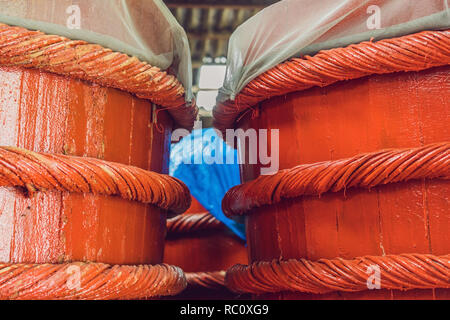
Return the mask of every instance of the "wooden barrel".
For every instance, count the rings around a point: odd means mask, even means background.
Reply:
[[[167,237],[165,245],[164,262],[171,265],[179,266],[185,272],[188,284],[188,288],[174,299],[236,299],[236,294],[228,290],[224,284],[226,270],[237,263],[244,264],[248,263],[247,253],[244,242],[229,232],[223,224],[212,216],[196,199],[192,197],[192,204],[189,210],[183,214],[168,220]]]
[[[0,118],[1,128],[0,183],[0,276],[0,294],[1,298],[34,299],[87,299],[138,298],[177,293],[185,287],[185,279],[180,269],[162,264],[167,213],[181,213],[189,207],[191,197],[186,187],[177,180],[167,176],[171,132],[175,123],[172,116],[151,101],[159,93],[142,73],[155,68],[128,56],[85,43],[2,25],[0,29],[2,44],[0,51]],[[80,285],[74,289],[66,285],[74,271],[78,273]],[[179,97],[169,96],[169,107],[174,108],[173,101],[181,101],[180,108],[185,108],[183,93],[178,90]],[[14,44],[13,35],[25,33],[28,46]],[[39,275],[47,269],[57,271],[52,278]],[[119,63],[137,69],[139,73],[117,68]],[[139,89],[153,86],[153,90],[135,92],[131,87]],[[178,81],[160,72],[164,81]],[[21,276],[31,282],[20,287]],[[95,275],[99,279],[96,284],[88,279]],[[88,59],[96,54],[106,60]],[[137,87],[139,74],[145,83]],[[7,268],[19,271],[29,270],[16,275]],[[58,48],[55,42],[65,45],[65,49]],[[155,102],[164,104],[160,96]],[[72,59],[73,51],[79,55]]]
[[[227,273],[227,285],[234,291],[251,293],[263,298],[292,299],[448,299],[450,295],[450,181],[450,110],[449,106],[450,80],[450,31],[420,33],[403,37],[325,51],[307,59],[296,59],[283,63],[254,80],[238,100],[259,111],[244,116],[238,127],[246,129],[279,129],[280,171],[272,176],[259,176],[261,165],[244,165],[241,170],[246,183],[229,191],[222,204],[227,215],[246,214],[250,266],[237,265]],[[216,124],[221,129],[230,124],[232,105],[219,106],[216,112]],[[266,80],[265,93],[250,90],[262,85]],[[240,104],[236,113],[246,111]]]

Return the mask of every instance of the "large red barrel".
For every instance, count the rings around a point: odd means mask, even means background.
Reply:
[[[174,125],[189,126],[195,116],[195,107],[185,107],[183,89],[175,78],[134,58],[93,45],[56,36],[51,36],[17,27],[0,25],[0,120],[1,126],[0,147],[0,261],[0,297],[7,299],[73,299],[140,298],[178,293],[185,287],[185,279],[180,269],[162,264],[166,219],[167,214],[181,213],[189,207],[191,197],[186,187],[177,180],[167,176],[171,132]],[[163,108],[171,108],[170,113]]]
[[[227,284],[233,291],[250,293],[265,298],[288,299],[448,299],[450,295],[450,182],[450,127],[449,93],[450,31],[435,31],[325,51],[307,59],[293,59],[278,66],[255,79],[241,93],[236,106],[229,102],[216,108],[216,125],[221,129],[234,126],[233,121],[250,107],[254,110],[235,125],[240,128],[279,129],[280,171],[272,176],[259,176],[261,165],[244,165],[242,174],[246,183],[230,190],[223,201],[224,211],[230,215],[246,215],[250,266],[237,265],[227,273]]]
[[[226,288],[224,283],[226,270],[237,263],[244,264],[248,263],[247,253],[243,241],[226,229],[225,225],[211,215],[196,199],[192,198],[191,208],[185,213],[168,220],[168,229],[163,262],[181,267],[186,275],[188,285],[187,289],[175,298],[180,299],[235,299],[237,295]]]

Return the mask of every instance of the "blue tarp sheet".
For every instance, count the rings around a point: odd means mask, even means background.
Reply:
[[[170,175],[183,181],[188,187],[192,195],[213,215],[237,235],[241,238],[245,240],[245,230],[244,225],[226,217],[222,211],[221,207],[221,203],[224,196],[229,189],[241,183],[239,169],[237,151],[229,146],[219,137],[214,129],[198,129],[182,139],[179,143],[172,145],[170,160]],[[230,159],[233,159],[233,164],[226,164],[230,163]]]

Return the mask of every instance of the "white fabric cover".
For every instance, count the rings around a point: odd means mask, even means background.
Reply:
[[[450,14],[448,0],[284,0],[266,8],[245,22],[232,34],[229,43],[227,69],[224,85],[219,94],[219,101],[234,100],[235,96],[255,77],[292,57],[299,57],[316,53],[320,50],[346,46],[350,44],[364,41],[396,37],[425,30],[433,30],[446,29],[450,27]]]
[[[176,75],[186,89],[186,98],[189,102],[192,98],[191,86],[192,82],[192,74],[189,45],[185,32],[161,0],[0,0],[0,22],[10,25],[20,26],[32,30],[39,30],[48,34],[54,34],[77,40],[84,40],[91,43],[95,43],[119,52],[134,56],[172,74]]]

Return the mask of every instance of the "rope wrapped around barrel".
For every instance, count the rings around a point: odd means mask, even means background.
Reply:
[[[450,142],[443,142],[416,148],[394,149],[388,149],[359,155],[345,159],[300,165],[290,169],[282,170],[271,176],[261,176],[254,180],[230,189],[225,196],[222,202],[223,212],[229,216],[236,215],[243,215],[249,213],[252,209],[281,202],[284,199],[296,198],[302,196],[319,196],[324,193],[345,191],[350,188],[365,188],[369,189],[380,185],[422,179],[441,179],[446,180],[450,179]]]
[[[172,237],[182,235],[187,235],[198,232],[212,230],[224,230],[224,225],[212,215],[208,212],[202,213],[179,215],[167,220],[167,236]],[[226,271],[215,271],[211,272],[185,272],[188,288],[203,288],[215,290],[219,290],[225,288],[225,277]]]
[[[171,114],[178,126],[191,130],[197,117],[198,109],[194,103],[188,105],[185,100],[185,91],[181,83],[173,76],[134,57],[130,57],[125,54],[116,52],[98,45],[79,40],[73,40],[55,35],[48,35],[38,31],[32,31],[21,27],[11,26],[0,23],[0,66],[14,66],[28,68],[34,68],[53,73],[99,84],[103,86],[119,89],[134,94],[138,97],[149,100],[154,103],[163,107]]]
[[[0,299],[17,300],[95,300],[118,299],[140,299],[171,295],[175,295],[184,290],[187,284],[184,273],[180,268],[163,264],[151,266],[151,265],[132,266],[118,265],[112,266],[100,263],[78,263],[52,264],[0,264]]]
[[[271,262],[257,262],[249,266],[237,265],[228,270],[225,281],[228,288],[236,293],[249,293],[256,294],[285,292],[286,291],[322,294],[334,291],[354,292],[367,290],[373,286],[378,289],[388,289],[399,290],[422,289],[450,288],[450,255],[439,256],[428,254],[402,254],[404,255],[369,256],[348,260],[339,258],[330,260],[324,259],[314,262],[305,259],[281,261],[275,260]],[[379,274],[374,274],[375,270],[379,270]]]
[[[154,205],[177,214],[187,211],[191,203],[190,193],[186,185],[176,178],[141,169],[137,167],[102,160],[93,158],[41,153],[34,152],[14,147],[0,147],[0,186],[21,188],[31,194],[38,191],[55,190],[76,193],[88,193],[111,196],[119,196],[126,200],[137,201]]]
[[[185,273],[188,286],[188,288],[204,288],[214,290],[218,290],[226,288],[225,285],[225,279],[226,271],[217,271],[213,272],[197,272]]]
[[[340,81],[360,78],[369,75],[408,71],[419,71],[438,66],[448,65],[450,61],[450,30],[442,31],[425,31],[418,33],[390,39],[386,39],[375,42],[364,42],[343,48],[337,48],[321,51],[313,56],[307,56],[300,58],[293,58],[276,66],[260,75],[246,85],[233,101],[229,100],[217,104],[213,111],[214,121],[214,126],[224,133],[228,128],[234,128],[236,120],[248,111],[257,110],[252,107],[262,101],[273,97],[307,89],[315,86],[324,87]]]
[[[180,235],[181,234],[187,234],[201,231],[212,230],[219,230],[224,229],[224,225],[212,215],[208,212],[203,212],[205,213],[187,214],[179,215],[167,220],[167,230],[168,236]]]
[[[29,196],[36,192],[44,192],[48,190],[57,190],[62,192],[83,193],[112,196],[119,196],[127,200],[151,204],[174,213],[184,212],[190,207],[191,197],[188,189],[182,182],[175,178],[127,165],[92,158],[39,153],[13,147],[0,147],[0,187],[11,187],[20,188],[27,192]],[[174,295],[182,291],[187,285],[185,277],[181,269],[166,265],[153,265],[131,266],[119,265],[111,266],[100,263],[91,263],[76,262],[60,264],[0,264],[0,299],[132,299],[145,298],[163,295]],[[77,285],[72,284],[76,279]]]

